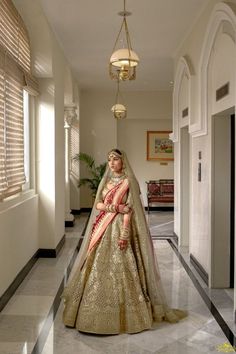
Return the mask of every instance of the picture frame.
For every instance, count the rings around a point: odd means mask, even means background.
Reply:
[[[173,132],[170,131],[147,131],[147,160],[150,161],[173,161],[174,159],[174,145],[172,141],[169,137],[169,134]]]

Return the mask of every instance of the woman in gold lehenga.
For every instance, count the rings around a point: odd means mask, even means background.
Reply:
[[[186,316],[186,312],[168,307],[162,285],[150,235],[140,198],[140,192],[138,184],[124,152],[114,148],[108,155],[108,165],[98,189],[94,205],[80,252],[78,256],[78,262],[72,277],[62,295],[65,305],[63,316],[63,321],[66,326],[74,327],[80,331],[101,334],[135,333],[151,328],[154,322],[166,321],[175,322]]]

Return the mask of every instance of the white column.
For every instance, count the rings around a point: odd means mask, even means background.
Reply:
[[[67,105],[64,108],[64,117],[65,139],[65,226],[74,226],[74,216],[71,212],[70,205],[70,151],[70,130],[72,121],[77,118],[76,111],[76,105],[72,103]]]

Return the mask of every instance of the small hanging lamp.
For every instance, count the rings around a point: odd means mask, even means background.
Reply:
[[[115,104],[111,109],[115,118],[118,119],[122,119],[126,118],[127,114],[127,110],[125,106],[119,102],[121,98],[121,92],[120,94],[119,84],[120,80],[117,80],[117,90]]]
[[[120,80],[134,80],[136,77],[136,67],[139,62],[139,58],[137,54],[132,50],[132,47],[126,17],[132,14],[126,11],[126,0],[124,0],[124,11],[120,12],[119,11],[119,15],[123,17],[123,20],[121,25],[120,30],[116,39],[112,54],[110,58],[109,69],[109,74],[111,79]],[[123,29],[125,33],[125,39],[127,48],[116,49],[117,44],[121,35]]]

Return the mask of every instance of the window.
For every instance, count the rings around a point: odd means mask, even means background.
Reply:
[[[29,96],[28,92],[24,90],[23,93],[23,103],[24,107],[23,111],[24,113],[24,164],[25,180],[25,184],[23,185],[23,189],[26,190],[30,188],[30,138],[30,125],[29,106]]]
[[[24,184],[29,183],[29,126],[28,99],[28,93],[35,95],[38,93],[37,83],[30,73],[30,48],[28,34],[23,22],[20,16],[11,0],[2,0],[0,3],[0,201],[11,195],[21,192]]]

